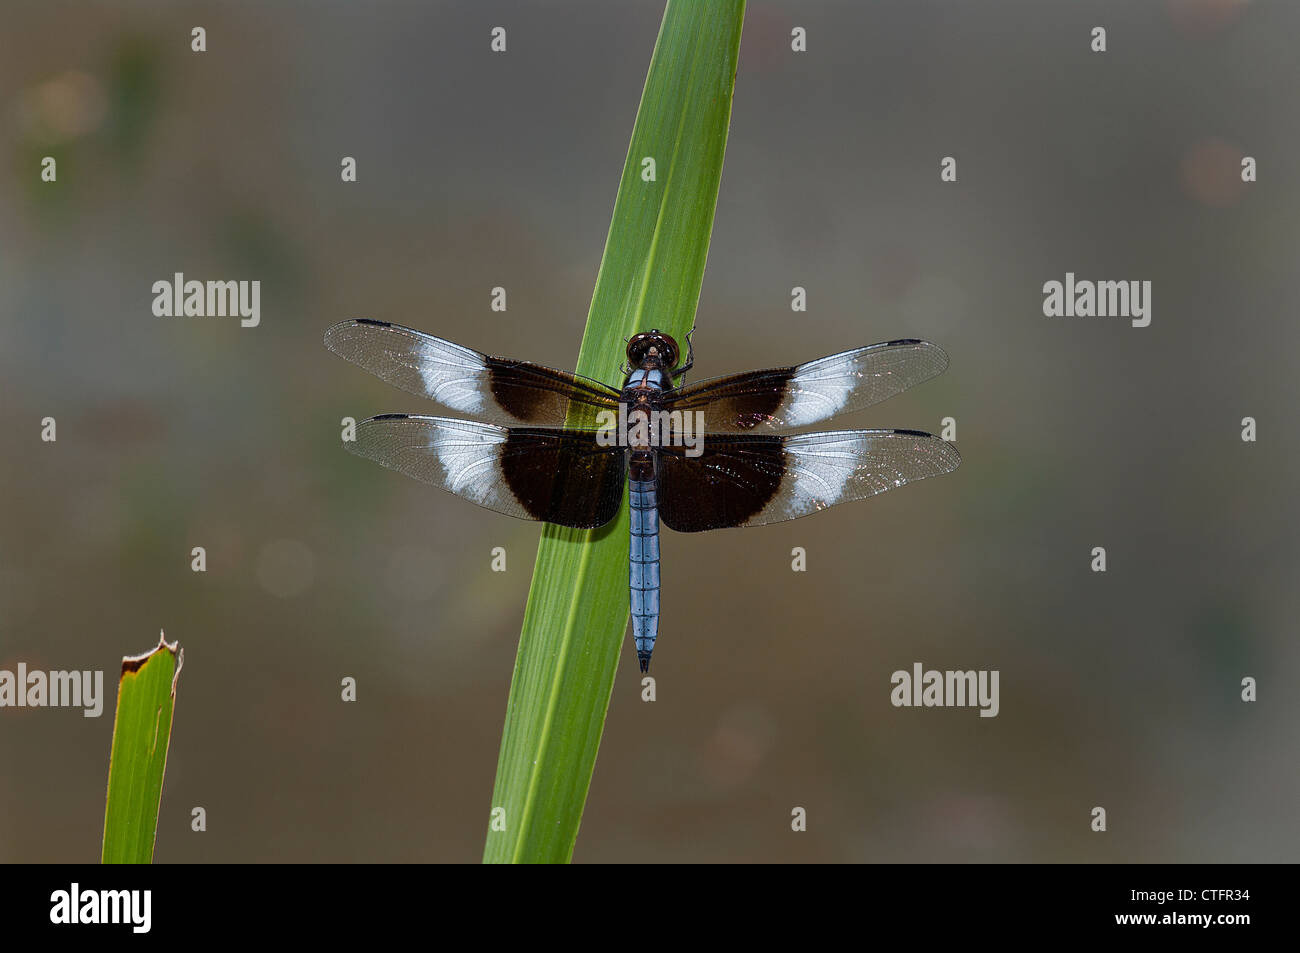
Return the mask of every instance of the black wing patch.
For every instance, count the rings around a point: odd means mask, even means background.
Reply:
[[[435,485],[477,504],[512,517],[544,521],[574,528],[597,528],[614,518],[622,501],[626,454],[622,447],[598,445],[595,431],[529,428],[508,428],[447,418],[394,414],[372,417],[357,424],[356,441],[344,443],[349,450],[420,481]]]
[[[943,372],[949,364],[945,352],[934,344],[916,339],[903,339],[851,350],[796,366],[750,372],[696,383],[666,394],[663,403],[665,410],[703,411],[705,429],[717,432],[742,432],[754,429],[774,429],[809,425],[873,405]]]
[[[599,382],[528,362],[491,357],[434,336],[385,322],[359,318],[336,325],[325,332],[325,344],[330,350],[396,387],[435,401],[453,411],[501,423],[583,427],[594,426],[599,410],[617,410],[620,392]]]
[[[681,532],[766,524],[798,518],[840,503],[862,499],[911,482],[951,472],[961,464],[956,447],[934,435],[909,429],[829,432],[784,436],[768,435],[704,436],[701,456],[689,458],[682,447],[658,447],[659,514],[666,527]]]

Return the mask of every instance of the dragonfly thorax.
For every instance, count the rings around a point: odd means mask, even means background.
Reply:
[[[656,391],[662,391],[665,386],[666,373],[658,369],[641,368],[633,370],[627,379],[624,390],[641,390],[652,389]]]

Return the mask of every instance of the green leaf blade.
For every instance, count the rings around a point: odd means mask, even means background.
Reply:
[[[159,646],[144,655],[124,658],[119,685],[109,772],[102,853],[102,863],[152,863],[158,815],[174,709],[176,685],[183,662],[183,650],[160,637]]]
[[[675,337],[683,347],[693,324],[703,278],[726,145],[745,1],[704,2],[669,0],[654,50],[621,180],[577,366],[578,374],[618,382],[626,338],[653,326]],[[547,526],[542,533],[509,697],[484,862],[566,862],[571,858],[594,766],[629,616],[628,578],[629,522],[626,500],[616,521],[593,532]],[[646,158],[654,159],[654,181],[643,179]]]

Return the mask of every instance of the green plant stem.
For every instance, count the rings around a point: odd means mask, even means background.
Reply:
[[[577,365],[577,373],[618,384],[626,337],[653,326],[683,341],[693,326],[709,244],[726,143],[744,10],[744,0],[669,0],[659,32],[638,111]],[[542,531],[508,703],[484,857],[484,862],[566,862],[571,859],[593,770],[629,615],[628,578],[628,519],[626,502],[615,522],[592,532],[548,526]],[[660,646],[685,649],[668,631]],[[635,805],[628,806],[628,823],[637,823]]]
[[[177,682],[184,660],[177,643],[168,643],[160,636],[159,646],[144,655],[124,658],[120,678],[111,751],[102,850],[102,863],[150,863],[153,857],[159,807],[169,745]]]

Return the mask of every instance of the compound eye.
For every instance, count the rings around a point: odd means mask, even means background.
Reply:
[[[627,352],[629,363],[634,367],[642,366],[650,350],[657,342],[657,336],[648,332],[642,332],[632,337],[628,344]]]

